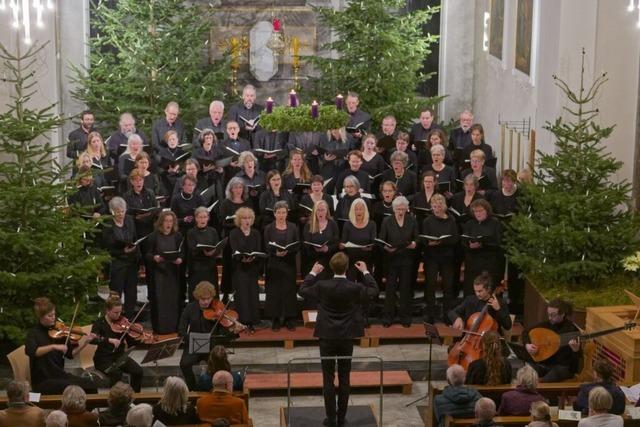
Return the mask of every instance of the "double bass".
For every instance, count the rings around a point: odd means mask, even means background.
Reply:
[[[464,335],[461,340],[454,344],[448,354],[448,365],[458,364],[462,366],[466,371],[470,363],[482,357],[482,344],[481,340],[484,333],[491,331],[497,331],[499,327],[498,322],[487,312],[490,306],[488,300],[498,295],[504,289],[499,287],[486,302],[486,304],[480,312],[473,313],[467,320],[463,331]]]

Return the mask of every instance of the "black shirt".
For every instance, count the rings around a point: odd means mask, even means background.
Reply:
[[[39,357],[36,357],[36,350],[40,347],[58,343],[48,336],[49,328],[45,327],[38,323],[35,327],[30,330],[26,338],[25,347],[25,353],[30,359],[30,363],[31,383],[35,386],[47,379],[64,378],[69,375],[64,370],[64,357],[71,359],[73,358],[72,347],[68,345],[68,350],[66,354],[56,350],[53,350]],[[64,342],[59,343],[64,345]]]
[[[461,317],[465,323],[472,314],[481,312],[487,303],[479,299],[474,295],[468,295],[460,304],[449,312],[449,317],[452,322],[454,322],[456,318]],[[500,297],[496,297],[499,299],[500,307],[499,311],[494,310],[490,305],[488,308],[488,314],[497,321],[500,327],[504,330],[510,330],[512,326],[512,322],[508,311],[508,307],[505,301]]]
[[[401,228],[394,215],[388,217],[383,220],[381,230],[379,235],[382,240],[394,246],[398,245],[398,248],[393,252],[389,253],[384,250],[384,259],[391,265],[404,265],[409,266],[413,264],[413,249],[407,249],[407,245],[417,240],[418,232],[418,228],[414,217],[410,214],[405,214],[403,225]]]
[[[102,316],[94,322],[91,331],[99,336],[96,340],[97,346],[94,356],[94,360],[96,364],[112,362],[114,361],[124,353],[125,349],[124,341],[130,346],[137,344],[136,341],[127,335],[125,337],[122,344],[116,348],[108,340],[111,338],[120,339],[123,334],[114,332],[104,316]]]
[[[180,118],[177,118],[173,124],[169,124],[164,116],[163,118],[157,120],[153,123],[152,130],[152,147],[157,152],[162,147],[166,147],[166,141],[164,141],[165,134],[170,130],[176,131],[178,136],[179,144],[183,144],[187,143],[185,129],[183,124]]]

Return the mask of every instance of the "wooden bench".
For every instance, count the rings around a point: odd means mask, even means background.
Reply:
[[[277,374],[247,374],[244,381],[244,392],[248,397],[252,391],[278,391],[287,390],[287,373],[279,373]],[[291,373],[291,390],[315,390],[322,389],[323,385],[321,372],[307,372],[303,373]],[[383,371],[383,388],[401,387],[403,394],[411,394],[412,388],[412,381],[407,371]],[[351,388],[379,388],[380,384],[380,375],[379,371],[355,371],[351,372],[350,381]]]
[[[537,391],[548,400],[557,401],[559,406],[563,408],[568,397],[577,396],[580,386],[584,383],[580,382],[560,382],[558,383],[542,383],[538,384]],[[476,389],[482,396],[487,397],[499,403],[503,393],[513,390],[516,387],[512,385],[504,385],[488,386],[469,386]],[[443,392],[444,386],[440,386],[436,387],[432,386],[429,391],[429,403],[426,408],[425,425],[428,427],[436,427],[437,425],[433,408],[434,397]]]
[[[87,394],[86,407],[88,411],[96,408],[104,408],[108,407],[108,392],[96,394]],[[43,409],[59,409],[61,406],[62,395],[42,395],[40,401],[33,404]],[[157,403],[162,396],[163,392],[142,392],[134,394],[134,404],[147,403],[153,405]],[[194,405],[199,398],[209,394],[208,392],[189,392],[189,401]],[[249,408],[249,395],[243,392],[233,392],[234,396],[242,398]],[[0,397],[0,409],[5,409],[8,403],[6,395]]]
[[[505,427],[510,426],[525,426],[532,421],[529,416],[494,416],[494,421],[497,425],[501,425]],[[475,424],[475,420],[472,418],[454,418],[450,416],[446,416],[445,421],[445,427],[468,427]],[[578,425],[578,421],[574,420],[558,420],[556,417],[551,420],[558,424],[559,427],[575,427]],[[636,419],[624,418],[624,427],[636,427],[640,426],[640,420]]]

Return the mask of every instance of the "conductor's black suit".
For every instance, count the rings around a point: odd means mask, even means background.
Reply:
[[[379,291],[375,280],[369,272],[364,272],[364,283],[357,283],[347,280],[345,276],[335,276],[331,279],[318,281],[316,275],[312,273],[307,275],[299,291],[300,296],[319,301],[318,312],[314,334],[319,340],[320,353],[321,357],[342,356],[352,356],[353,350],[353,339],[364,336],[364,320],[361,303],[369,298],[376,296]],[[346,415],[350,389],[350,383],[351,359],[338,360],[338,396],[337,415],[334,382],[335,364],[333,360],[322,360],[323,382],[323,391],[326,413],[329,426],[342,425]]]

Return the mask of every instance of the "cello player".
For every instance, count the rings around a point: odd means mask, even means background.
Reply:
[[[563,346],[551,357],[541,362],[532,364],[533,368],[537,371],[541,382],[557,382],[566,380],[573,377],[578,371],[579,365],[582,355],[580,342],[576,339],[572,339],[568,344]],[[537,328],[545,328],[559,334],[574,332],[578,331],[576,325],[566,316],[570,316],[572,312],[572,307],[570,303],[561,299],[557,298],[549,301],[547,308],[547,315],[548,319],[535,326]],[[526,349],[531,355],[535,355],[538,351],[538,347],[530,342],[528,329],[523,335],[523,339],[525,343]]]
[[[184,341],[185,345],[180,362],[180,367],[186,383],[190,390],[196,390],[196,379],[193,370],[193,366],[203,361],[208,361],[209,353],[189,353],[189,332],[204,333],[210,333],[214,336],[223,336],[231,338],[238,335],[229,332],[224,328],[215,320],[209,320],[204,317],[204,310],[209,309],[216,297],[216,291],[214,285],[206,281],[199,282],[193,292],[194,300],[187,304],[184,309],[181,316],[178,328],[178,332]]]
[[[508,306],[502,297],[494,294],[494,288],[493,281],[489,273],[485,271],[475,278],[473,284],[474,294],[466,296],[460,304],[448,312],[449,319],[453,322],[453,328],[460,330],[464,329],[470,316],[476,313],[481,312],[485,305],[489,304],[488,313],[498,324],[503,331],[511,329],[512,323],[508,310]]]

